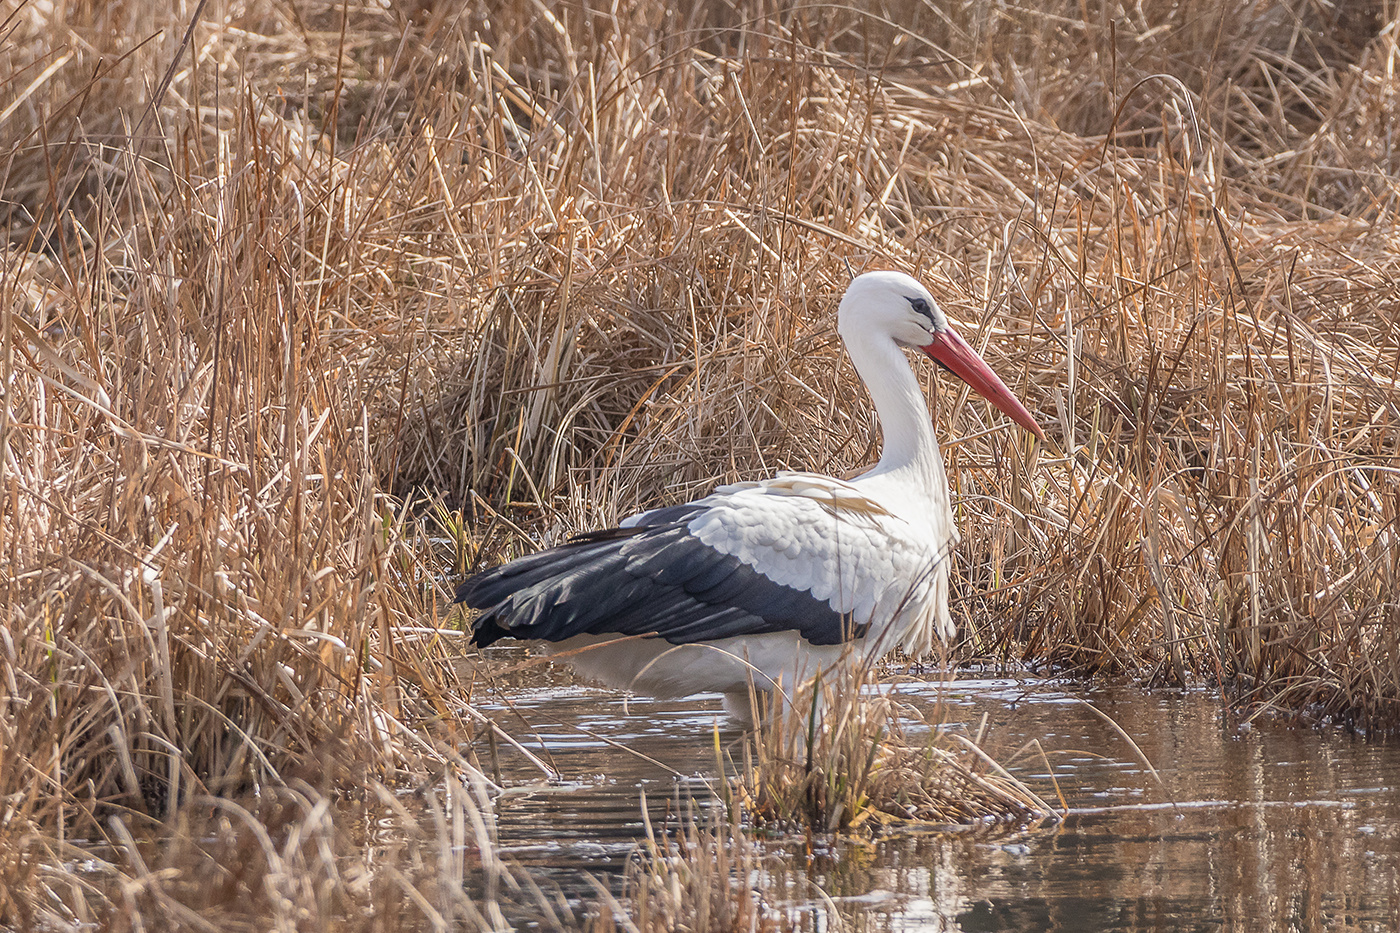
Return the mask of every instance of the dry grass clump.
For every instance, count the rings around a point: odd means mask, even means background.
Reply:
[[[620,929],[641,933],[680,931],[684,933],[761,933],[824,928],[821,917],[812,911],[784,911],[781,903],[787,893],[804,903],[816,899],[808,892],[787,892],[791,872],[784,869],[781,850],[767,852],[717,802],[700,813],[692,800],[659,830],[647,820],[647,831],[624,875],[620,901],[600,888],[600,908],[587,927],[590,933],[608,933]]]
[[[268,75],[239,72],[241,39],[222,24],[202,20],[184,45],[185,22],[150,5],[8,4],[3,9],[6,69],[0,161],[8,224],[0,270],[0,542],[0,924],[108,922],[127,911],[120,899],[83,901],[82,884],[54,880],[74,838],[98,847],[161,839],[178,848],[187,806],[305,782],[330,794],[361,795],[367,784],[462,769],[451,748],[468,735],[455,706],[460,692],[439,638],[423,625],[439,569],[419,531],[382,489],[380,455],[386,432],[376,400],[395,379],[382,342],[402,324],[374,305],[401,267],[358,236],[386,216],[386,207],[307,125],[297,126],[260,92]],[[184,883],[159,874],[127,880],[149,893]]]
[[[1031,827],[1054,817],[1051,807],[984,753],[973,740],[952,730],[943,730],[941,721],[903,701],[894,692],[878,690],[874,669],[866,663],[832,671],[805,684],[789,702],[774,701],[772,714],[763,718],[745,743],[735,785],[743,804],[755,822],[776,827],[830,833],[852,833],[892,825],[931,824],[950,831],[1015,831]]]
[[[273,788],[261,798],[206,797],[190,801],[161,836],[135,836],[122,820],[112,820],[109,845],[66,845],[49,851],[31,883],[39,892],[19,929],[72,929],[99,923],[116,930],[273,931],[353,930],[357,931],[502,930],[527,922],[542,930],[571,930],[582,926],[572,908],[496,857],[487,789],[478,781],[472,787],[451,778],[408,796],[371,781],[358,802],[340,801],[298,781]]]

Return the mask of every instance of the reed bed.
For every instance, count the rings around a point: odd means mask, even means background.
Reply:
[[[1397,12],[1390,0],[1345,4],[1223,2],[882,4],[877,12],[837,6],[484,4],[307,0],[166,4],[0,1],[0,580],[0,923],[86,923],[72,896],[34,887],[72,839],[119,847],[113,817],[140,838],[176,825],[191,801],[302,781],[331,795],[435,774],[474,779],[455,751],[472,731],[441,607],[457,572],[730,480],[788,467],[844,472],[870,462],[879,438],[832,327],[846,268],[900,267],[919,275],[1048,427],[1052,443],[1037,451],[950,384],[932,395],[958,497],[960,656],[983,655],[1218,684],[1227,696],[1384,729],[1400,724],[1397,408]]]

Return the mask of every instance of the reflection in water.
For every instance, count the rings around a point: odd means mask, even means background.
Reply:
[[[802,894],[817,884],[857,930],[1398,930],[1400,921],[1400,746],[1272,722],[1245,724],[1207,692],[1088,688],[1057,681],[964,677],[945,690],[921,682],[897,687],[912,704],[944,703],[947,718],[975,728],[985,712],[992,727],[983,746],[1050,802],[1062,797],[1069,808],[1064,824],[1016,838],[957,838],[912,834],[890,836],[872,843],[845,841],[824,850],[795,843],[776,864],[783,866],[773,885],[817,928],[826,927],[821,899]],[[563,782],[548,784],[518,754],[501,750],[499,764],[511,790],[499,804],[499,834],[508,855],[580,897],[589,894],[580,872],[615,876],[643,829],[638,797],[645,792],[653,819],[662,821],[680,791],[707,800],[704,781],[716,772],[713,731],[721,716],[718,698],[683,702],[631,699],[584,687],[541,686],[511,694],[515,712],[491,711],[528,749],[552,762]],[[1086,705],[1087,701],[1117,721],[1156,769],[1155,778],[1129,743]],[[720,734],[722,744],[740,737],[731,729]],[[535,727],[526,737],[519,716]]]

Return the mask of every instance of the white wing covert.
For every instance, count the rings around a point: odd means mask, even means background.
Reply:
[[[933,528],[918,526],[889,509],[858,486],[818,474],[782,473],[771,479],[723,486],[694,505],[706,507],[687,522],[694,537],[718,552],[735,557],[776,584],[805,592],[829,606],[846,632],[879,637],[881,651],[900,645],[913,654],[929,651],[934,635],[951,634],[946,605],[949,542],[938,545]],[[817,629],[832,619],[802,627],[803,636],[818,644],[847,640]]]

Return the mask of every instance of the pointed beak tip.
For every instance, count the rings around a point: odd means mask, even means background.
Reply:
[[[1014,394],[980,357],[956,332],[950,329],[940,333],[932,343],[920,348],[926,355],[947,368],[1014,421],[1030,432],[1041,442],[1047,441],[1044,430]]]
[[[1032,435],[1040,442],[1046,442],[1047,436],[1044,430],[1027,409],[1013,396],[1011,400],[1012,404],[1006,407],[998,406],[1013,421]]]

